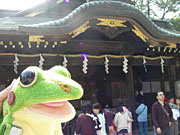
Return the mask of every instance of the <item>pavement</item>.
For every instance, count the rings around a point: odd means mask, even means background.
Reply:
[[[138,130],[134,130],[136,131],[133,131],[133,135],[139,135],[139,131]],[[151,130],[149,130],[148,133],[148,135],[154,135],[154,132]]]

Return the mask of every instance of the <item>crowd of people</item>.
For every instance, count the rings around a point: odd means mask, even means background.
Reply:
[[[76,134],[79,135],[132,135],[132,122],[133,120],[131,112],[129,111],[125,105],[121,102],[117,105],[116,112],[109,111],[111,110],[107,104],[103,110],[102,107],[100,103],[96,103],[92,105],[88,102],[84,102],[82,105],[83,113],[79,115],[77,119],[76,126]],[[178,126],[180,122],[180,101],[177,97],[177,99],[171,97],[168,99],[166,99],[163,92],[158,92],[157,95],[157,100],[152,106],[152,119],[154,130],[154,135],[179,135],[179,128]],[[139,128],[139,134],[142,135],[148,135],[148,108],[143,99],[142,99],[136,109],[135,112],[137,115],[137,120]]]
[[[124,102],[121,102],[117,105],[116,112],[112,112],[110,109],[109,105],[106,105],[103,109],[100,103],[96,103],[92,105],[91,104],[90,102],[85,102],[83,103],[82,104],[82,112],[78,117],[76,123],[76,129],[75,134],[78,135],[132,135],[132,123],[133,119],[131,113],[123,103]],[[152,106],[152,113],[151,111],[153,126],[154,124],[154,131],[155,135],[179,135],[180,117],[180,100],[172,97],[168,98],[170,99],[165,98],[165,96],[163,92],[158,92],[157,95],[157,100]],[[148,109],[147,104],[146,106],[143,99],[142,99],[136,109],[135,112],[137,115],[137,119],[139,127],[139,134],[142,135],[148,135],[147,120],[148,122]],[[2,113],[2,111],[3,101],[7,98],[8,92],[12,89],[13,83],[16,81],[14,80],[7,88],[0,92],[0,113]]]
[[[83,113],[78,116],[76,124],[76,135],[129,135],[127,134],[131,135],[132,133],[132,117],[131,112],[126,108],[128,107],[124,106],[122,102],[121,101],[117,107],[117,113],[110,111],[109,105],[106,105],[104,109],[102,107],[100,103],[98,103],[98,102],[92,105],[91,104],[90,102],[84,102],[82,105],[82,109]]]

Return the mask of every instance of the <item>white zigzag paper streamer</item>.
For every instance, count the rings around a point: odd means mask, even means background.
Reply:
[[[83,63],[83,67],[82,72],[83,70],[84,74],[88,74],[87,73],[88,66],[87,68],[88,64],[88,60],[86,56],[87,55],[82,56],[84,57]]]
[[[123,69],[124,73],[128,73],[128,60],[124,55],[123,65]]]
[[[106,55],[105,57],[105,63],[104,61],[105,67],[105,71],[108,75],[109,73],[109,61]]]
[[[147,71],[146,62],[147,64],[145,57],[143,55],[143,63],[145,71],[146,73]]]
[[[45,60],[44,59],[40,53],[39,67],[39,68],[43,69],[43,65]]]
[[[161,67],[161,72],[164,73],[164,61],[162,57],[161,58],[161,63],[160,61]]]
[[[17,67],[19,64],[18,65],[19,60],[17,56],[17,54],[15,54],[15,60],[13,61],[14,65],[14,71],[17,75],[18,72]]]
[[[64,54],[63,66],[63,67],[67,68],[67,66],[68,60],[67,60],[65,55]]]

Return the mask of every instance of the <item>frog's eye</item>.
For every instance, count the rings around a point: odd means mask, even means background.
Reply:
[[[27,87],[31,86],[36,82],[37,78],[37,72],[28,70],[24,71],[23,71],[20,76],[20,85],[23,87]]]

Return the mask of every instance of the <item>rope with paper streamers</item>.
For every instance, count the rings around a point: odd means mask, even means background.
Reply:
[[[145,71],[146,73],[147,71],[146,62],[147,64],[145,57],[143,55],[143,63]]]
[[[143,63],[142,64],[144,65],[145,71],[147,71],[146,66],[146,60],[160,60],[161,70],[162,73],[164,73],[164,67],[165,59],[171,59],[176,57],[170,56],[166,56],[154,57],[140,56],[142,55],[137,56],[127,55],[111,55],[105,54],[107,55],[94,56],[96,55],[88,55],[88,58],[92,58],[101,59],[105,58],[105,63],[104,61],[105,66],[105,70],[108,75],[109,71],[109,59],[107,58],[112,58],[117,59],[122,58],[120,59],[124,58],[123,65],[123,71],[126,73],[128,73],[128,62],[127,58],[142,59],[143,59]],[[19,60],[18,57],[25,57],[29,58],[36,57],[40,57],[39,66],[41,68],[42,68],[44,60],[43,56],[48,57],[58,57],[56,56],[64,57],[63,66],[66,67],[67,67],[67,62],[68,64],[67,57],[71,58],[70,57],[76,58],[81,57],[84,55],[82,54],[65,54],[67,55],[61,54],[49,54],[45,53],[41,54],[26,54],[8,53],[0,53],[0,56],[15,56],[15,60],[13,61],[14,65],[14,70],[16,74],[18,73],[17,68]],[[87,71],[88,59],[86,58],[87,56],[83,57],[85,58],[83,62],[83,71],[86,75]]]
[[[44,59],[42,56],[42,54],[40,54],[39,67],[39,68],[43,69],[43,65],[45,60]]]
[[[84,60],[83,61],[83,66],[82,64],[83,67],[82,72],[83,70],[84,74],[88,74],[87,73],[88,66],[87,68],[88,64],[88,60],[86,55],[83,55]]]
[[[62,57],[64,58],[63,63],[63,67],[67,68],[67,66],[68,60],[67,60],[65,55]]]
[[[126,73],[127,75],[128,71],[128,60],[124,55],[123,65],[123,69],[124,73]]]
[[[162,57],[159,59],[161,59],[161,63],[160,61],[161,67],[161,72],[164,73],[164,61]]]
[[[108,75],[109,73],[109,61],[107,55],[105,57],[105,63],[104,61],[105,67],[105,71]]]
[[[13,61],[14,65],[14,71],[17,75],[18,72],[17,67],[19,64],[18,65],[19,60],[17,56],[17,54],[15,54],[15,60]]]
[[[150,57],[138,55],[139,56],[125,55],[113,55],[108,54],[104,55],[97,56],[93,55],[88,55],[88,58],[95,58],[100,59],[105,57],[106,55],[109,58],[124,58],[124,57],[128,58],[132,58],[139,59],[144,57],[147,60],[157,60],[161,58],[166,59],[171,59],[175,57],[171,56],[166,56],[154,57]],[[40,54],[24,54],[10,53],[0,53],[0,56],[15,56],[13,55],[17,54],[18,57],[39,57],[40,55]],[[57,57],[57,56],[64,57],[64,55],[65,54],[50,54],[44,53],[42,54],[41,54],[42,56]],[[74,57],[74,58],[78,57],[82,57],[82,54],[66,54],[65,56],[67,57]]]

